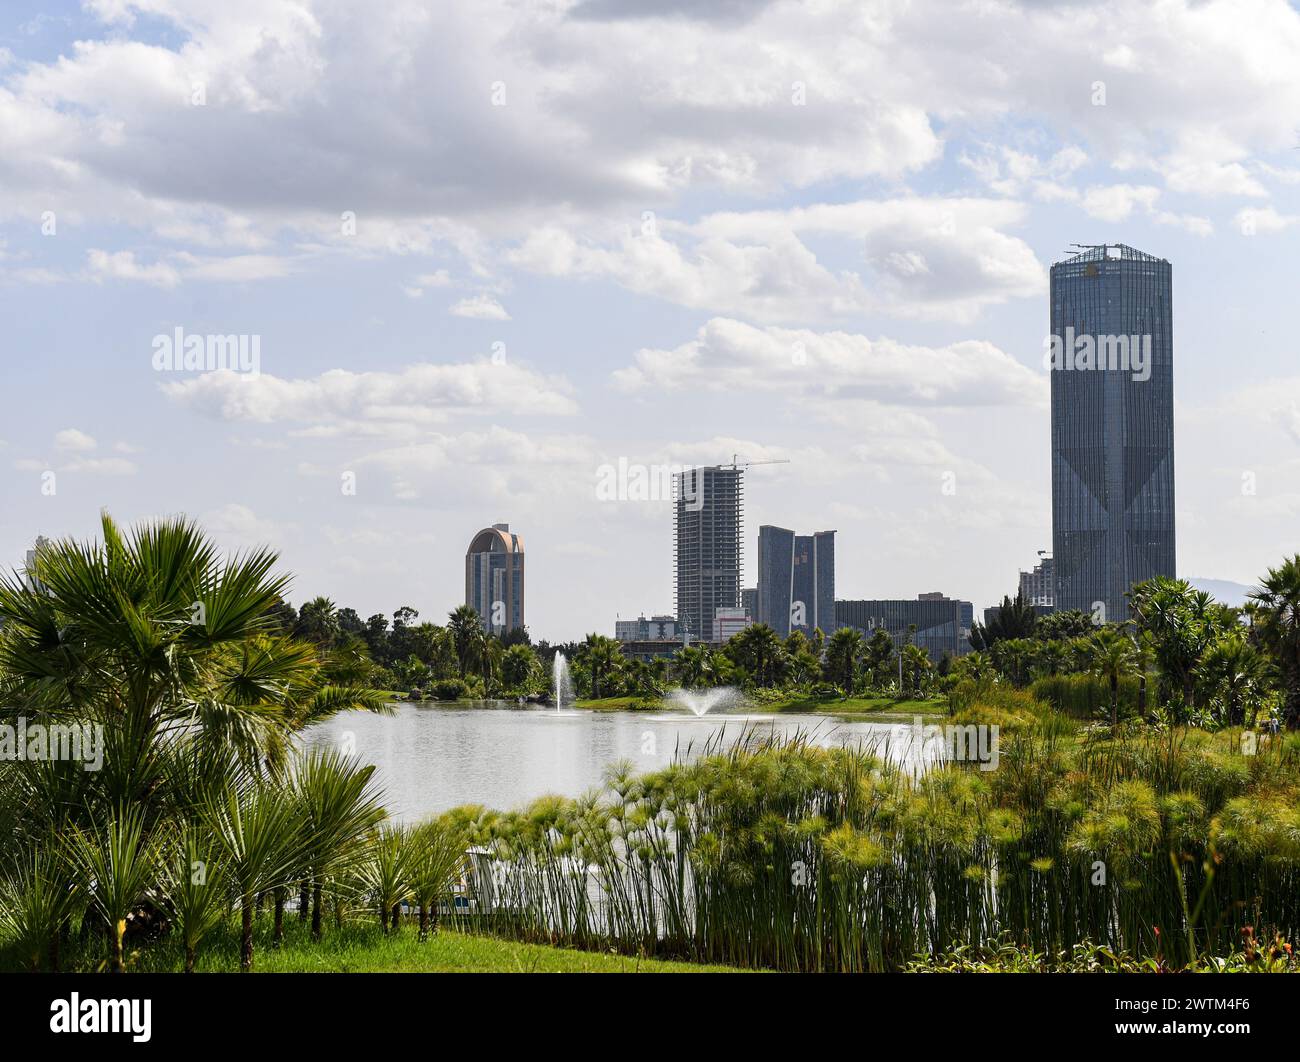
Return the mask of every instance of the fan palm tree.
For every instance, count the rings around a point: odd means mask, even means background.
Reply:
[[[393,932],[399,928],[400,905],[412,895],[412,870],[417,846],[412,841],[412,832],[408,827],[393,824],[382,826],[373,833],[368,848],[368,858],[359,867],[359,880],[377,906],[384,935],[390,933],[390,918]]]
[[[1224,720],[1231,726],[1242,726],[1246,721],[1247,704],[1257,704],[1259,694],[1268,682],[1269,674],[1268,660],[1248,642],[1243,633],[1234,631],[1217,640],[1203,655],[1196,668],[1195,677],[1207,694],[1204,700],[1211,703],[1216,699],[1222,699]]]
[[[614,639],[595,633],[590,633],[579,648],[579,658],[585,666],[590,677],[592,697],[597,699],[608,693],[607,686],[612,684],[609,680],[622,668],[623,660],[620,644]]]
[[[505,652],[501,661],[501,681],[506,690],[516,692],[526,692],[538,671],[539,666],[534,650],[528,644],[513,644]]]
[[[843,690],[846,696],[852,694],[857,683],[864,643],[861,631],[851,627],[843,627],[832,634],[827,646],[825,666],[828,679]]]
[[[908,644],[902,648],[902,667],[905,684],[917,697],[925,691],[927,681],[933,669],[928,653],[918,645]]]
[[[125,534],[106,513],[102,519],[103,544],[64,541],[41,547],[34,565],[34,583],[0,575],[0,668],[3,711],[28,715],[44,713],[49,720],[100,723],[110,747],[96,782],[111,806],[150,805],[158,796],[161,744],[182,733],[237,745],[248,758],[256,758],[293,724],[285,703],[293,690],[305,691],[316,670],[310,647],[267,633],[275,628],[267,613],[280,598],[288,579],[270,575],[276,555],[263,549],[224,560],[193,523],[183,519],[158,521]]]
[[[482,623],[476,610],[466,604],[454,609],[449,615],[446,629],[450,636],[457,664],[460,680],[464,680],[470,668],[475,665],[484,632]]]
[[[262,779],[241,787],[232,785],[221,795],[211,800],[203,809],[204,824],[214,841],[218,855],[229,875],[241,907],[241,971],[252,971],[254,962],[253,921],[254,905],[259,892],[290,885],[294,869],[302,863],[303,852],[308,842],[298,818],[298,807],[281,789]]]
[[[159,880],[160,848],[157,836],[151,837],[146,833],[144,811],[136,807],[123,807],[105,827],[91,831],[78,830],[69,840],[69,857],[84,882],[90,907],[101,916],[106,924],[109,949],[108,966],[110,972],[124,972],[123,940],[128,918],[135,908]]]
[[[749,673],[758,685],[767,687],[776,685],[784,674],[786,665],[784,645],[773,629],[765,624],[755,624],[738,633],[728,642],[727,651],[739,666]]]
[[[43,957],[48,957],[50,971],[59,971],[59,935],[78,898],[68,880],[67,862],[52,843],[38,847],[31,844],[20,856],[8,875],[0,880],[0,935],[10,943],[20,960],[31,970],[40,970]]]
[[[1108,681],[1110,690],[1111,712],[1111,726],[1117,726],[1119,690],[1120,680],[1135,671],[1135,647],[1131,638],[1112,627],[1105,627],[1095,633],[1088,641],[1089,664],[1091,672]]]
[[[313,939],[320,940],[322,933],[322,891],[324,882],[362,856],[362,841],[385,817],[378,790],[373,783],[374,765],[362,765],[334,748],[307,752],[296,766],[292,780],[292,790],[307,842],[303,853],[304,877],[311,885],[311,930]]]
[[[162,862],[163,880],[162,889],[168,909],[177,927],[184,950],[184,973],[194,972],[198,945],[207,935],[224,921],[230,909],[229,880],[222,863],[216,855],[216,848],[197,821],[186,824],[167,848]]]
[[[294,632],[297,636],[326,649],[330,648],[338,641],[341,631],[338,613],[334,602],[327,597],[319,596],[303,604],[299,612]]]
[[[411,895],[418,908],[420,942],[426,940],[431,931],[437,933],[439,901],[451,896],[453,887],[459,879],[465,858],[463,835],[441,820],[433,820],[416,828],[409,837],[409,875]]]
[[[1282,562],[1278,568],[1269,570],[1259,589],[1250,594],[1257,606],[1253,611],[1255,637],[1272,659],[1280,677],[1283,694],[1283,719],[1288,730],[1300,729],[1300,553]]]
[[[678,680],[683,687],[696,688],[709,685],[715,674],[711,651],[707,647],[697,645],[686,646],[676,652],[674,659]]]

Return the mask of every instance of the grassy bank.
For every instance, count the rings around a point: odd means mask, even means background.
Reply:
[[[512,941],[444,929],[421,943],[414,928],[408,927],[386,937],[375,922],[347,923],[339,930],[330,925],[322,942],[312,943],[308,929],[291,916],[287,922],[285,940],[279,948],[274,947],[270,918],[258,921],[256,972],[279,973],[296,972],[599,973],[735,972],[730,967],[700,965]],[[234,972],[239,970],[239,939],[237,918],[202,944],[196,968],[198,972]],[[183,954],[173,937],[127,949],[127,971],[178,972],[183,968]],[[103,944],[98,938],[71,946],[63,961],[64,971],[98,971],[103,965]],[[0,952],[0,970],[8,972],[23,969],[14,956]]]

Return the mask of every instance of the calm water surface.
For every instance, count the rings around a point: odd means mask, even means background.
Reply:
[[[544,794],[576,796],[603,785],[607,767],[618,760],[629,760],[636,774],[661,769],[675,758],[692,758],[711,737],[733,743],[746,734],[762,735],[804,733],[822,745],[863,745],[915,763],[921,757],[908,724],[846,722],[825,716],[713,715],[577,711],[562,715],[542,706],[519,707],[506,702],[479,702],[471,706],[416,702],[400,704],[394,717],[348,712],[306,732],[306,744],[316,746],[346,742],[364,762],[374,763],[391,815],[408,822],[470,802],[502,810],[514,809]]]

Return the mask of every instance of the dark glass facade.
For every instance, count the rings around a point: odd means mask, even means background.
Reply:
[[[1175,572],[1172,308],[1171,263],[1120,244],[1088,248],[1051,268],[1051,332],[1056,344],[1051,371],[1052,494],[1056,608],[1096,612],[1100,602],[1107,622],[1129,618],[1126,593],[1135,582]]]
[[[764,524],[760,529],[758,540],[758,585],[756,622],[768,625],[784,638],[797,629],[810,636],[816,628],[829,635],[836,629],[834,593],[834,531],[824,531],[809,535],[797,535],[791,530]]]
[[[928,596],[920,599],[868,600],[842,600],[834,602],[837,627],[853,627],[869,635],[882,628],[889,633],[896,646],[907,644],[908,639],[927,652],[931,660],[936,663],[946,654],[959,657],[970,651],[969,639],[970,619],[973,615],[973,603],[942,597]]]

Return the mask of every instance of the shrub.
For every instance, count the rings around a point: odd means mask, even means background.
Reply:
[[[431,685],[429,692],[432,698],[438,700],[456,700],[466,698],[470,693],[470,688],[465,682],[457,678],[440,679]]]
[[[1057,711],[1078,719],[1110,718],[1110,689],[1107,681],[1095,675],[1087,674],[1072,674],[1045,677],[1037,680],[1031,685],[1031,691],[1035,697],[1052,705]],[[1138,714],[1140,681],[1137,677],[1121,678],[1119,685],[1119,713],[1121,717]]]

